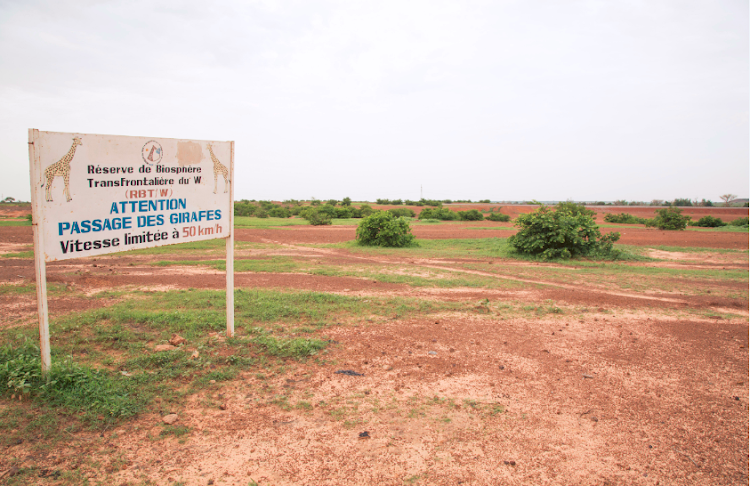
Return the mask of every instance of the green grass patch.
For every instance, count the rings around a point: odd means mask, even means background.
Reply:
[[[264,332],[263,334],[252,339],[253,343],[263,346],[267,353],[273,356],[300,358],[311,356],[322,350],[327,346],[327,342],[319,339],[303,338],[290,338],[292,339],[277,338]]]
[[[10,258],[27,259],[34,258],[34,253],[33,249],[28,251],[9,253],[7,253],[0,255],[0,257],[5,258]]]
[[[322,246],[345,248],[355,253],[376,254],[401,257],[448,258],[475,257],[489,257],[510,258],[529,261],[543,261],[537,257],[522,255],[511,251],[507,244],[507,238],[477,238],[475,239],[448,239],[430,240],[422,239],[418,240],[419,247],[403,248],[384,248],[359,246],[356,241],[345,242]],[[616,248],[622,250],[621,260],[646,260],[646,258],[630,251],[622,245],[615,245]],[[553,259],[544,261],[548,263],[575,265],[582,261],[590,261],[587,259]]]
[[[71,413],[81,413],[85,418],[103,420],[133,416],[142,411],[149,397],[132,381],[105,370],[92,368],[78,364],[70,360],[54,360],[47,380],[41,375],[41,362],[39,348],[27,343],[20,346],[7,345],[0,349],[0,383],[4,385],[0,390],[1,394],[27,395],[51,406],[63,409]]]
[[[26,219],[0,219],[0,226],[32,226],[31,221],[30,221]]]
[[[674,252],[693,253],[704,253],[708,252],[719,253],[734,253],[746,255],[749,254],[747,250],[717,248],[704,247],[670,246],[663,245],[647,246],[621,245],[617,245],[617,247],[625,250],[630,253],[642,255],[651,250],[657,250]]]
[[[0,284],[0,295],[17,294],[21,294],[36,293],[36,287],[34,283],[30,283],[28,284],[22,284],[18,285],[10,284]]]
[[[265,228],[276,227],[293,226],[308,225],[309,223],[305,220],[301,218],[275,218],[271,217],[265,218],[250,217],[244,216],[236,216],[234,219],[234,228]]]
[[[744,233],[748,233],[750,230],[748,227],[742,227],[727,225],[728,226],[716,227],[695,227],[689,226],[685,229],[688,231],[711,232],[723,232]]]

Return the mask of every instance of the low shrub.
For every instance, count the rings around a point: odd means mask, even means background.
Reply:
[[[259,207],[257,205],[253,204],[248,201],[241,201],[235,202],[234,208],[234,212],[235,216],[253,216]]]
[[[647,220],[646,218],[641,218],[627,213],[623,213],[615,214],[611,213],[604,216],[604,221],[607,222],[621,224],[646,224]]]
[[[404,247],[413,245],[415,241],[415,237],[411,233],[411,229],[407,221],[400,217],[396,217],[388,211],[379,211],[363,219],[360,223],[356,231],[356,239],[360,244],[370,246],[395,247]]]
[[[267,218],[270,216],[269,215],[268,211],[261,207],[259,207],[255,212],[255,217],[260,218]]]
[[[683,206],[688,207],[693,205],[692,201],[688,198],[676,198],[672,203],[673,206]]]
[[[457,213],[460,220],[465,221],[480,221],[484,220],[483,214],[479,211],[475,209],[464,211],[460,211]]]
[[[716,218],[708,215],[701,218],[695,222],[689,222],[690,226],[705,227],[720,227],[725,226],[729,223],[725,223],[721,218]]]
[[[366,204],[362,204],[359,208],[353,208],[351,216],[353,218],[361,218],[366,217],[376,211],[373,208]]]
[[[510,216],[505,214],[494,212],[493,212],[488,215],[486,219],[490,221],[501,222],[508,222],[511,220]]]
[[[332,220],[331,216],[324,212],[319,208],[312,207],[308,207],[300,213],[300,216],[308,221],[312,225],[332,225]]]
[[[318,207],[318,211],[330,218],[332,218],[336,217],[336,208],[330,204],[326,204]]]
[[[291,211],[287,208],[279,206],[277,206],[268,211],[268,215],[271,217],[280,218],[288,218],[292,215]]]
[[[617,258],[619,252],[613,248],[613,243],[619,239],[620,233],[614,232],[602,236],[592,217],[584,214],[573,214],[566,209],[556,211],[547,206],[543,205],[538,209],[531,213],[521,215],[514,221],[519,231],[508,239],[508,244],[510,248],[519,253],[538,256],[543,259],[562,258],[568,258],[580,256],[589,256],[601,258]]]
[[[336,207],[334,217],[340,219],[347,219],[352,217],[352,215],[353,211],[351,207],[347,206],[344,206],[340,207]]]
[[[444,221],[450,221],[459,219],[458,214],[446,208],[428,208],[421,211],[419,215],[419,220],[430,219],[434,219]]]
[[[669,206],[671,207],[656,210],[657,216],[653,219],[647,221],[645,226],[656,227],[663,230],[684,230],[691,218],[688,216],[682,216],[682,210],[674,206]]]
[[[484,200],[480,200],[477,202],[482,203],[489,204],[491,203],[490,199],[482,199]]]
[[[422,205],[434,207],[442,207],[442,201],[436,200],[432,200],[421,198],[418,205]]]
[[[416,215],[415,211],[413,209],[407,208],[393,208],[387,210],[392,214],[397,217],[415,217]]]
[[[738,227],[748,227],[749,223],[749,218],[747,217],[742,217],[734,220],[729,223],[730,225]]]
[[[556,206],[556,211],[566,211],[575,216],[582,215],[589,216],[594,219],[596,213],[592,210],[586,208],[584,204],[580,203],[576,203],[571,201],[566,201],[564,202],[559,202]]]

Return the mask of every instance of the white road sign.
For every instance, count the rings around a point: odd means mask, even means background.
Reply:
[[[33,219],[43,233],[44,260],[53,261],[186,242],[228,237],[231,232],[233,142],[223,142],[69,133],[43,132],[32,130],[34,153],[31,161],[32,193],[37,192]]]
[[[226,238],[227,272],[227,337],[234,335],[233,224],[233,174],[234,142],[225,142],[48,132],[31,129],[29,133],[30,172],[37,292],[42,370],[46,374],[51,366],[46,281],[46,262],[194,241]]]

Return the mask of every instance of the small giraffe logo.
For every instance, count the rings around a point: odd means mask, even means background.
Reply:
[[[63,177],[64,183],[64,193],[68,202],[72,200],[69,189],[70,173],[71,168],[70,164],[75,154],[77,145],[82,145],[81,139],[77,137],[73,137],[73,143],[67,154],[62,157],[59,161],[47,167],[44,173],[47,182],[41,186],[46,186],[46,201],[50,202],[52,201],[51,192],[52,183],[56,177],[60,176]]]
[[[163,151],[161,145],[157,142],[153,140],[149,140],[143,147],[142,150],[142,156],[145,163],[149,165],[158,164],[162,161]]]
[[[211,144],[206,144],[209,151],[213,164],[214,182],[215,182],[214,193],[215,195],[217,192],[217,187],[218,175],[220,172],[223,176],[225,183],[224,193],[228,193],[228,183],[229,185],[228,176],[229,173],[227,167],[222,164],[217,158],[214,154],[212,148]]]

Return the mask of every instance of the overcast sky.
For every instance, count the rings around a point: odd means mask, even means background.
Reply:
[[[748,119],[749,65],[748,2],[727,0],[529,1],[344,1],[132,2],[0,0],[0,193],[29,200],[27,128],[54,131],[236,141],[236,199],[419,198],[421,185],[427,198],[514,200],[645,200],[684,197],[717,200],[726,192],[748,197],[750,129]]]

